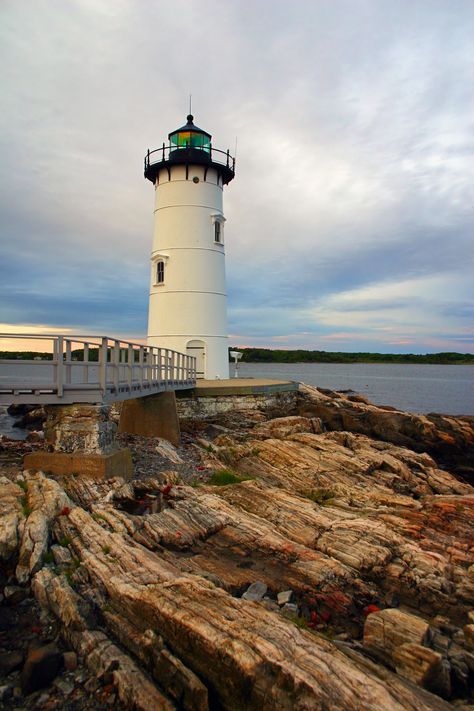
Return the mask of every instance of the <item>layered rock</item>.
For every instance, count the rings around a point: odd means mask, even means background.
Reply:
[[[101,482],[67,476],[61,483],[41,474],[28,473],[20,486],[7,482],[0,493],[0,507],[5,516],[0,525],[0,553],[17,564],[17,578],[25,583],[31,575],[37,600],[57,616],[67,642],[101,675],[110,675],[122,703],[128,707],[204,711],[209,708],[251,709],[448,709],[446,700],[466,699],[474,675],[474,552],[473,548],[474,490],[441,468],[431,454],[356,432],[323,430],[331,424],[322,411],[299,415],[263,421],[259,418],[239,419],[236,429],[215,427],[212,439],[196,438],[193,453],[200,452],[200,486],[187,486],[171,468],[128,483],[117,477]],[[230,485],[211,485],[210,474],[224,470]],[[44,564],[51,543],[54,563]],[[356,407],[374,407],[349,400]]]
[[[459,470],[460,474],[472,479],[474,475],[474,417],[456,417],[435,414],[421,415],[400,411],[392,407],[382,407],[371,404],[365,398],[345,396],[341,393],[323,390],[312,386],[300,385],[299,413],[306,416],[320,418],[327,430],[346,431],[363,434],[385,441],[410,448],[416,451],[426,451],[439,458]]]

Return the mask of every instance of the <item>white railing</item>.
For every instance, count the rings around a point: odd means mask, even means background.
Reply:
[[[0,404],[8,404],[16,402],[31,403],[113,402],[156,393],[166,390],[174,390],[192,387],[196,381],[196,358],[173,350],[153,347],[107,337],[74,336],[66,335],[6,334],[0,332]],[[16,357],[10,358],[8,352],[17,352]]]

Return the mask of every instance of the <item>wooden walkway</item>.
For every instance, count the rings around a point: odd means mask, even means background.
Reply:
[[[4,357],[0,359],[0,405],[21,404],[37,404],[110,403],[154,394],[168,390],[178,390],[192,388],[196,383],[196,361],[194,357],[171,350],[157,348],[106,337],[58,335],[14,334],[0,333],[0,351],[31,351],[43,354],[33,359],[12,359]],[[18,343],[18,349],[12,347]]]

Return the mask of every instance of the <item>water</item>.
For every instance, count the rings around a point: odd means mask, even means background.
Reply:
[[[420,414],[431,412],[454,415],[474,415],[474,366],[419,364],[368,364],[360,363],[348,364],[328,363],[264,364],[240,363],[239,368],[239,377],[263,377],[277,379],[294,380],[317,386],[334,390],[353,390],[363,395],[375,404],[390,405],[403,410]],[[231,377],[234,373],[234,366],[231,365]]]
[[[263,364],[241,363],[239,367],[239,376],[244,377],[264,377],[268,378],[300,381],[308,384],[335,390],[352,390],[360,393],[376,404],[393,406],[406,411],[417,413],[434,412],[455,415],[474,415],[474,366],[418,364],[343,364],[331,363]],[[5,407],[0,407],[0,433],[14,439],[24,439],[29,432],[13,427],[14,419],[7,414]],[[235,367],[231,364],[231,376]]]
[[[28,434],[28,431],[23,429],[13,427],[13,423],[15,422],[15,418],[11,417],[7,412],[7,408],[0,406],[0,435],[4,435],[11,439],[20,440],[25,439]]]

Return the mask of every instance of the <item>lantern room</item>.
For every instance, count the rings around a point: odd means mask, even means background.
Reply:
[[[210,152],[211,140],[212,136],[203,130],[195,126],[193,122],[193,115],[189,114],[187,117],[187,123],[183,126],[175,131],[171,132],[169,135],[170,146],[171,150],[178,149],[195,148]]]

